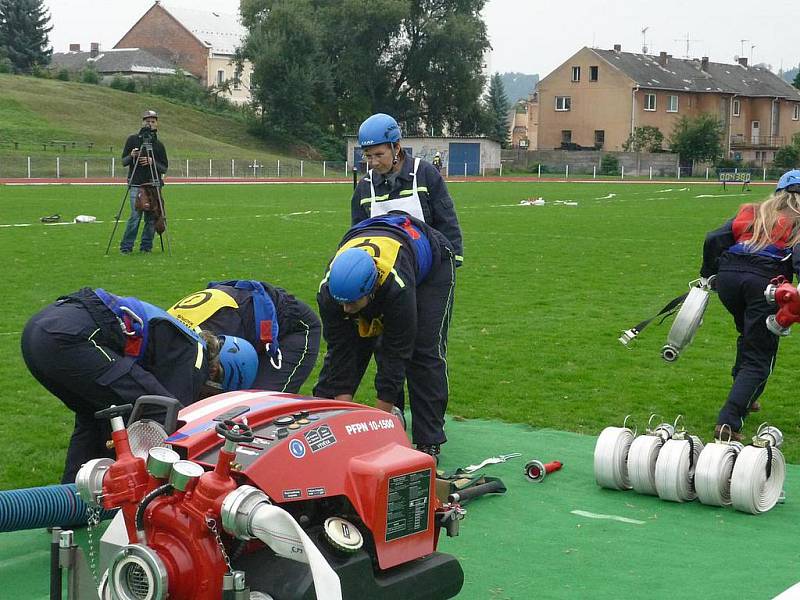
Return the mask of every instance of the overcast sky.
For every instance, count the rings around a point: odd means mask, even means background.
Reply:
[[[616,43],[621,44],[624,51],[641,52],[644,40],[651,55],[663,50],[677,57],[686,56],[688,47],[691,57],[709,56],[712,61],[733,63],[735,56],[746,56],[752,63],[768,63],[776,72],[782,67],[787,71],[800,63],[800,45],[796,40],[798,0],[765,0],[754,3],[741,0],[673,0],[669,2],[640,2],[629,0],[569,0],[488,0],[484,13],[493,50],[488,64],[492,72],[516,71],[544,76],[584,45],[610,49]],[[67,51],[69,43],[79,43],[87,50],[90,42],[99,42],[102,48],[111,48],[152,4],[149,0],[44,0],[51,13],[53,27],[50,38],[55,51]],[[238,13],[239,0],[165,0],[164,5]]]

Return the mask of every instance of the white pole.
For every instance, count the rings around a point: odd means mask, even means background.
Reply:
[[[115,157],[112,157],[111,168],[111,177],[114,178],[115,174]]]
[[[569,177],[569,167],[568,163],[565,167],[565,179],[568,179]]]
[[[327,176],[326,175],[326,161],[323,161],[323,177]]]
[[[681,173],[680,172],[680,166],[678,166],[677,171],[677,178],[679,181]]]
[[[621,165],[621,179],[624,179],[624,165],[625,164]]]
[[[706,167],[705,179],[708,180],[709,178],[709,167]]]
[[[27,158],[27,177],[30,178],[31,178],[31,158],[29,155]]]
[[[652,164],[649,168],[649,179],[652,180],[653,178],[653,171]]]
[[[482,168],[482,177],[485,177],[485,165],[483,165]]]
[[[539,164],[538,167],[538,177],[540,180],[541,176],[541,164]]]
[[[303,175],[303,166],[304,162],[302,159],[300,162],[300,176],[302,179]]]
[[[212,177],[212,160],[214,159],[209,159],[209,178]]]
[[[344,166],[344,173],[345,179],[348,175],[348,161],[345,161]]]
[[[467,175],[467,162],[465,162],[464,165],[464,176],[466,179]]]
[[[59,178],[60,178],[60,157],[57,157],[56,172],[56,177]]]
[[[763,171],[763,179],[761,180],[766,181],[766,168],[764,168]]]
[[[279,179],[280,175],[280,159],[278,159],[277,162],[277,176]]]
[[[84,178],[87,179],[88,179],[88,161],[85,161],[84,166]]]
[[[502,161],[501,161],[499,169],[499,176],[502,177],[502,173],[503,169]]]
[[[596,179],[596,165],[593,165],[593,179]]]
[[[186,171],[186,176],[188,179],[189,175],[189,159],[186,159],[185,163]]]
[[[235,175],[235,159],[231,159],[231,177],[234,177]]]

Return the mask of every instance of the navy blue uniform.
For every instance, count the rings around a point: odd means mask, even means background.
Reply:
[[[735,218],[708,234],[705,241],[701,276],[706,277],[716,274],[716,287],[720,300],[732,316],[738,333],[736,358],[732,370],[733,383],[725,404],[720,411],[717,421],[718,425],[728,424],[734,432],[740,430],[753,402],[759,398],[774,367],[780,339],[766,328],[766,318],[777,311],[777,306],[768,303],[763,295],[772,278],[782,275],[791,281],[794,272],[800,273],[800,256],[785,244],[792,230],[780,220],[772,237],[773,243],[760,251],[754,253],[746,242],[752,238],[753,205],[744,205]]]
[[[252,344],[258,353],[259,361],[257,374],[252,387],[258,389],[297,393],[312,371],[318,355],[321,335],[320,320],[311,308],[281,288],[262,282],[251,282],[262,286],[272,305],[271,315],[262,323],[257,320],[254,307],[258,299],[258,292],[234,287],[237,282],[223,282],[234,285],[213,284],[213,289],[226,295],[218,298],[212,296],[213,292],[208,289],[189,295],[169,309],[169,313],[192,326],[198,326],[219,335],[231,335],[243,338]],[[273,335],[278,340],[276,345],[273,340]],[[273,348],[281,352],[272,352]]]
[[[405,212],[422,221],[441,233],[449,241],[455,256],[456,265],[460,266],[463,260],[462,234],[452,198],[449,193],[445,182],[438,170],[431,164],[423,160],[408,157],[403,159],[400,169],[394,174],[382,175],[371,169],[358,183],[351,200],[351,225],[355,225],[365,219],[398,210]]]
[[[447,362],[447,338],[455,281],[455,262],[451,244],[437,231],[421,222],[402,215],[430,244],[430,256],[425,260],[427,273],[422,279],[419,267],[421,261],[412,241],[403,232],[370,219],[349,230],[340,245],[340,251],[354,247],[370,248],[378,269],[378,282],[373,299],[358,315],[348,315],[329,292],[326,273],[317,296],[324,336],[328,347],[314,395],[331,398],[344,394],[355,394],[372,356],[376,356],[377,369],[375,387],[378,399],[399,405],[403,396],[403,382],[407,381],[413,423],[412,436],[416,445],[435,445],[446,441],[443,426],[448,397]]]
[[[24,328],[21,343],[23,357],[30,372],[40,383],[75,413],[75,426],[68,449],[62,483],[73,482],[80,465],[93,458],[112,455],[105,445],[111,433],[109,420],[95,420],[94,413],[113,404],[120,405],[134,402],[142,395],[150,394],[173,397],[185,405],[196,401],[208,376],[208,362],[204,347],[177,325],[167,320],[158,319],[150,322],[147,341],[140,358],[126,353],[126,345],[130,348],[129,336],[124,335],[120,320],[90,288],[84,288],[46,307],[30,319]]]

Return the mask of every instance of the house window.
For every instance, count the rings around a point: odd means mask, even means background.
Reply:
[[[656,94],[645,94],[644,111],[656,111]]]
[[[740,100],[734,98],[733,102],[732,113],[733,111],[733,116],[739,117],[740,115]]]
[[[594,145],[598,148],[603,146],[604,144],[605,133],[604,130],[594,130]]]
[[[241,88],[241,81],[239,77],[235,77],[233,83],[233,89],[236,90],[240,90]]]
[[[580,80],[581,68],[580,66],[573,66],[572,69],[572,76],[571,81],[574,82],[579,82]]]
[[[590,81],[594,82],[598,81],[598,66],[590,66]]]
[[[561,136],[562,144],[568,144],[572,142],[572,131],[570,130],[562,130],[561,132]]]
[[[217,71],[217,85],[221,85],[224,83],[225,79],[225,71],[221,69]]]
[[[669,112],[678,112],[678,95],[668,95],[668,103],[666,111]]]
[[[559,96],[555,96],[555,111],[570,111],[571,107],[571,97]]]
[[[800,104],[795,104],[793,108],[793,115],[792,120],[800,120]]]

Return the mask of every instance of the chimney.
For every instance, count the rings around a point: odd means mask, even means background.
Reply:
[[[738,60],[738,64],[744,67],[747,67],[748,65],[748,58],[746,57],[740,57]]]
[[[706,72],[708,71],[709,59],[709,58],[705,56],[701,58],[701,70]]]
[[[668,56],[666,52],[664,51],[660,51],[658,59],[657,58],[658,62],[661,66],[666,66],[668,62]]]
[[[614,51],[618,53],[621,52],[621,45],[619,44],[614,44],[613,49]]]
[[[72,52],[80,52],[81,50],[81,45],[78,43],[70,43],[69,46],[69,51]]]
[[[90,48],[90,57],[93,58],[98,57],[100,45],[96,42],[92,42]]]

